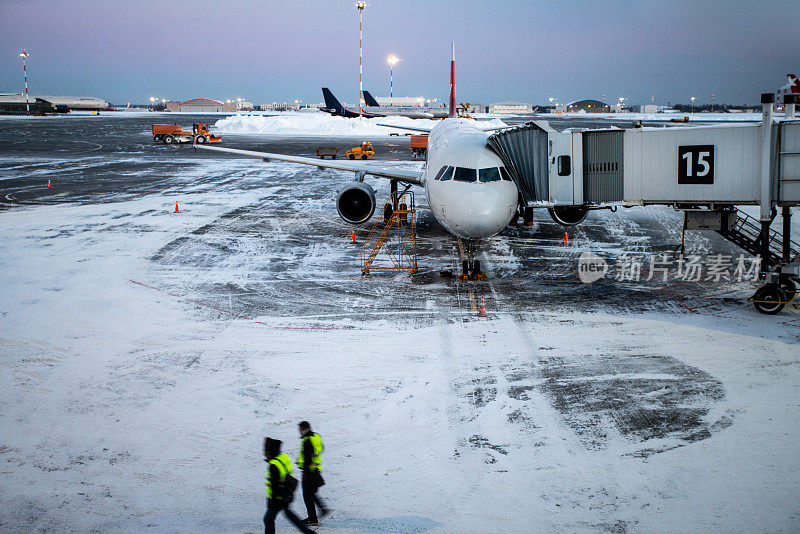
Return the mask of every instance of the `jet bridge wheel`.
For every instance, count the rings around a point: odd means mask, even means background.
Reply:
[[[754,307],[761,313],[772,315],[779,313],[784,307],[787,300],[786,292],[781,288],[774,284],[767,284],[756,291],[753,300]]]

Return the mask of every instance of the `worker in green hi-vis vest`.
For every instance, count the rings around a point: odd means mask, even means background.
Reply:
[[[291,460],[287,454],[280,452],[282,441],[267,437],[264,441],[264,453],[267,464],[266,484],[267,502],[267,511],[264,516],[265,534],[275,534],[275,517],[283,510],[287,518],[300,530],[306,534],[315,534],[288,508],[292,498],[285,486],[286,478],[292,476],[292,467]]]
[[[297,464],[303,472],[302,479],[303,498],[308,512],[308,517],[302,521],[305,525],[315,526],[319,524],[315,505],[320,508],[320,516],[324,517],[329,511],[317,495],[318,488],[325,484],[321,474],[322,468],[322,462],[321,455],[324,449],[321,437],[311,429],[310,424],[306,421],[302,421],[297,426],[301,436],[301,451],[297,460]]]

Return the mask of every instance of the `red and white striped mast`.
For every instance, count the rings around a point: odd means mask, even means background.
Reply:
[[[391,54],[387,59],[389,65],[390,71],[390,107],[394,106],[393,105],[393,65],[403,60]]]
[[[360,85],[359,94],[359,113],[363,115],[363,105],[364,101],[363,94],[363,50],[362,46],[363,34],[363,10],[368,4],[364,1],[360,0],[354,5],[357,7],[359,14],[359,87]]]
[[[28,88],[26,67],[26,59],[29,55],[26,49],[21,49],[19,54],[22,58],[23,65],[24,79],[25,85],[26,107],[26,113],[29,117],[30,113],[29,105]]]

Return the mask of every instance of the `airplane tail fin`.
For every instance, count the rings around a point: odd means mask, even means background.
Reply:
[[[451,45],[451,54],[450,77],[450,85],[449,108],[448,118],[457,118],[455,79],[455,63],[454,42]]]
[[[790,92],[796,94],[800,94],[800,81],[796,75],[792,74],[787,74],[788,84]]]
[[[344,115],[344,108],[338,100],[328,88],[323,87],[322,90],[326,108],[332,112],[338,115]]]
[[[368,91],[364,90],[363,92],[365,103],[367,107],[380,107],[379,103],[376,100]]]

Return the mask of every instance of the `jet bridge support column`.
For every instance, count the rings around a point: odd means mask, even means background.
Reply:
[[[761,252],[762,270],[766,270],[769,266],[769,229],[774,216],[772,210],[772,194],[771,171],[772,156],[771,143],[773,119],[773,113],[774,93],[763,93],[761,97],[762,109],[762,123],[761,127],[762,141],[760,219],[761,223]]]
[[[792,260],[791,255],[791,238],[790,240],[791,232],[791,207],[787,206],[782,206],[783,233],[783,251],[782,258],[784,262],[788,263]]]
[[[797,96],[794,94],[786,94],[784,97],[785,118],[791,120],[795,120],[795,109],[797,101]]]

